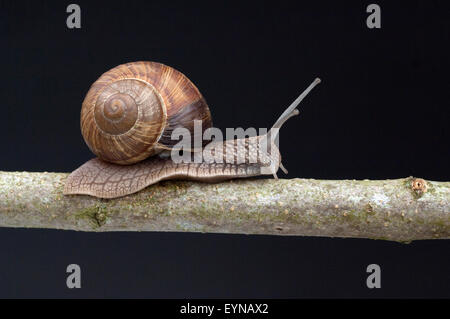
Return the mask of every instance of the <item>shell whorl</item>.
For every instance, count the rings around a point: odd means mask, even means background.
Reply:
[[[171,141],[171,131],[178,127],[184,127],[193,132],[193,120],[203,120],[203,131],[212,125],[210,112],[205,100],[192,82],[180,72],[168,66],[154,62],[134,62],[117,66],[103,74],[91,87],[83,103],[81,114],[81,131],[85,140],[92,152],[105,161],[120,164],[132,164],[142,160],[174,145],[176,141]]]

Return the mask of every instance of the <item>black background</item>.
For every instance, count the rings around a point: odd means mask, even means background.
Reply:
[[[302,104],[300,116],[291,120],[282,130],[280,143],[284,163],[289,170],[288,178],[299,177],[325,179],[382,179],[415,176],[441,181],[450,181],[448,133],[449,112],[448,47],[450,31],[450,6],[444,1],[318,1],[237,3],[233,4],[150,1],[76,1],[81,7],[82,29],[66,28],[67,1],[0,1],[1,112],[0,123],[1,146],[0,169],[8,171],[71,171],[93,156],[82,139],[79,127],[81,103],[89,87],[102,73],[119,64],[139,60],[159,61],[183,72],[195,83],[208,101],[216,127],[269,127],[289,103],[318,75],[323,81]],[[401,297],[450,297],[450,274],[449,241],[423,241],[404,244],[372,240],[175,233],[83,233],[68,231],[1,228],[0,233],[0,297],[155,297],[194,298]],[[369,290],[366,286],[366,266],[372,263],[380,264],[382,271],[382,289]],[[82,267],[82,289],[66,289],[66,266],[73,262]],[[366,6],[373,2],[381,5],[382,29],[368,29],[366,25]]]

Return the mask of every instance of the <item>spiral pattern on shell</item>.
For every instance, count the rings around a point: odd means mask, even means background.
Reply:
[[[212,126],[211,115],[206,102],[194,84],[182,73],[168,66],[154,62],[133,62],[118,66],[106,72],[92,85],[83,102],[81,114],[81,128],[82,134],[91,151],[103,160],[118,164],[132,164],[158,153],[165,149],[169,149],[178,142],[171,139],[172,131],[180,126],[189,129],[193,137],[194,120],[202,120],[202,131]]]

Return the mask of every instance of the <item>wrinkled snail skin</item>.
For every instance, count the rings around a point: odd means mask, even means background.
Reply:
[[[281,155],[275,142],[280,128],[291,117],[298,114],[297,106],[320,80],[316,79],[283,113],[268,133],[264,135],[232,140],[210,142],[203,150],[190,153],[194,159],[201,154],[201,160],[187,163],[178,163],[163,154],[167,154],[179,141],[172,141],[171,136],[174,129],[181,127],[189,129],[193,140],[203,137],[203,131],[212,126],[210,111],[204,99],[196,87],[186,76],[172,68],[156,62],[134,62],[118,66],[103,74],[91,87],[83,103],[81,114],[81,126],[82,134],[89,147],[98,157],[90,160],[71,173],[67,178],[64,190],[64,195],[83,194],[103,198],[116,198],[137,192],[148,186],[163,180],[176,179],[216,182],[237,178],[251,177],[261,175],[272,175],[277,178],[276,174],[279,168],[288,173],[281,163]],[[194,120],[202,120],[202,136],[198,137],[194,135]]]
[[[276,146],[272,144],[272,158],[262,155],[256,163],[250,163],[249,155],[258,153],[261,144],[260,140],[266,136],[257,136],[244,139],[215,142],[215,158],[222,157],[222,163],[217,163],[211,160],[205,159],[200,163],[176,163],[170,158],[162,158],[158,156],[154,156],[133,165],[119,165],[108,163],[97,158],[92,159],[73,172],[68,178],[65,185],[64,194],[83,194],[103,198],[114,198],[132,194],[160,181],[174,179],[191,180],[205,182],[219,182],[231,179],[249,177],[268,174],[272,174],[278,170],[280,155]],[[245,144],[241,151],[245,152],[243,163],[238,164],[232,158],[239,152],[238,143]],[[227,163],[227,154],[231,155],[232,163]]]

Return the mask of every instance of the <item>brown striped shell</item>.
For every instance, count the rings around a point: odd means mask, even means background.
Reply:
[[[165,149],[169,149],[178,142],[171,139],[172,130],[181,127],[189,129],[194,138],[194,120],[202,120],[202,132],[212,126],[210,111],[204,98],[194,84],[183,74],[175,69],[160,63],[152,62],[133,62],[120,65],[104,73],[97,81],[93,83],[82,104],[81,117],[81,128],[82,134],[91,151],[103,160],[118,164],[132,164],[158,153]]]

